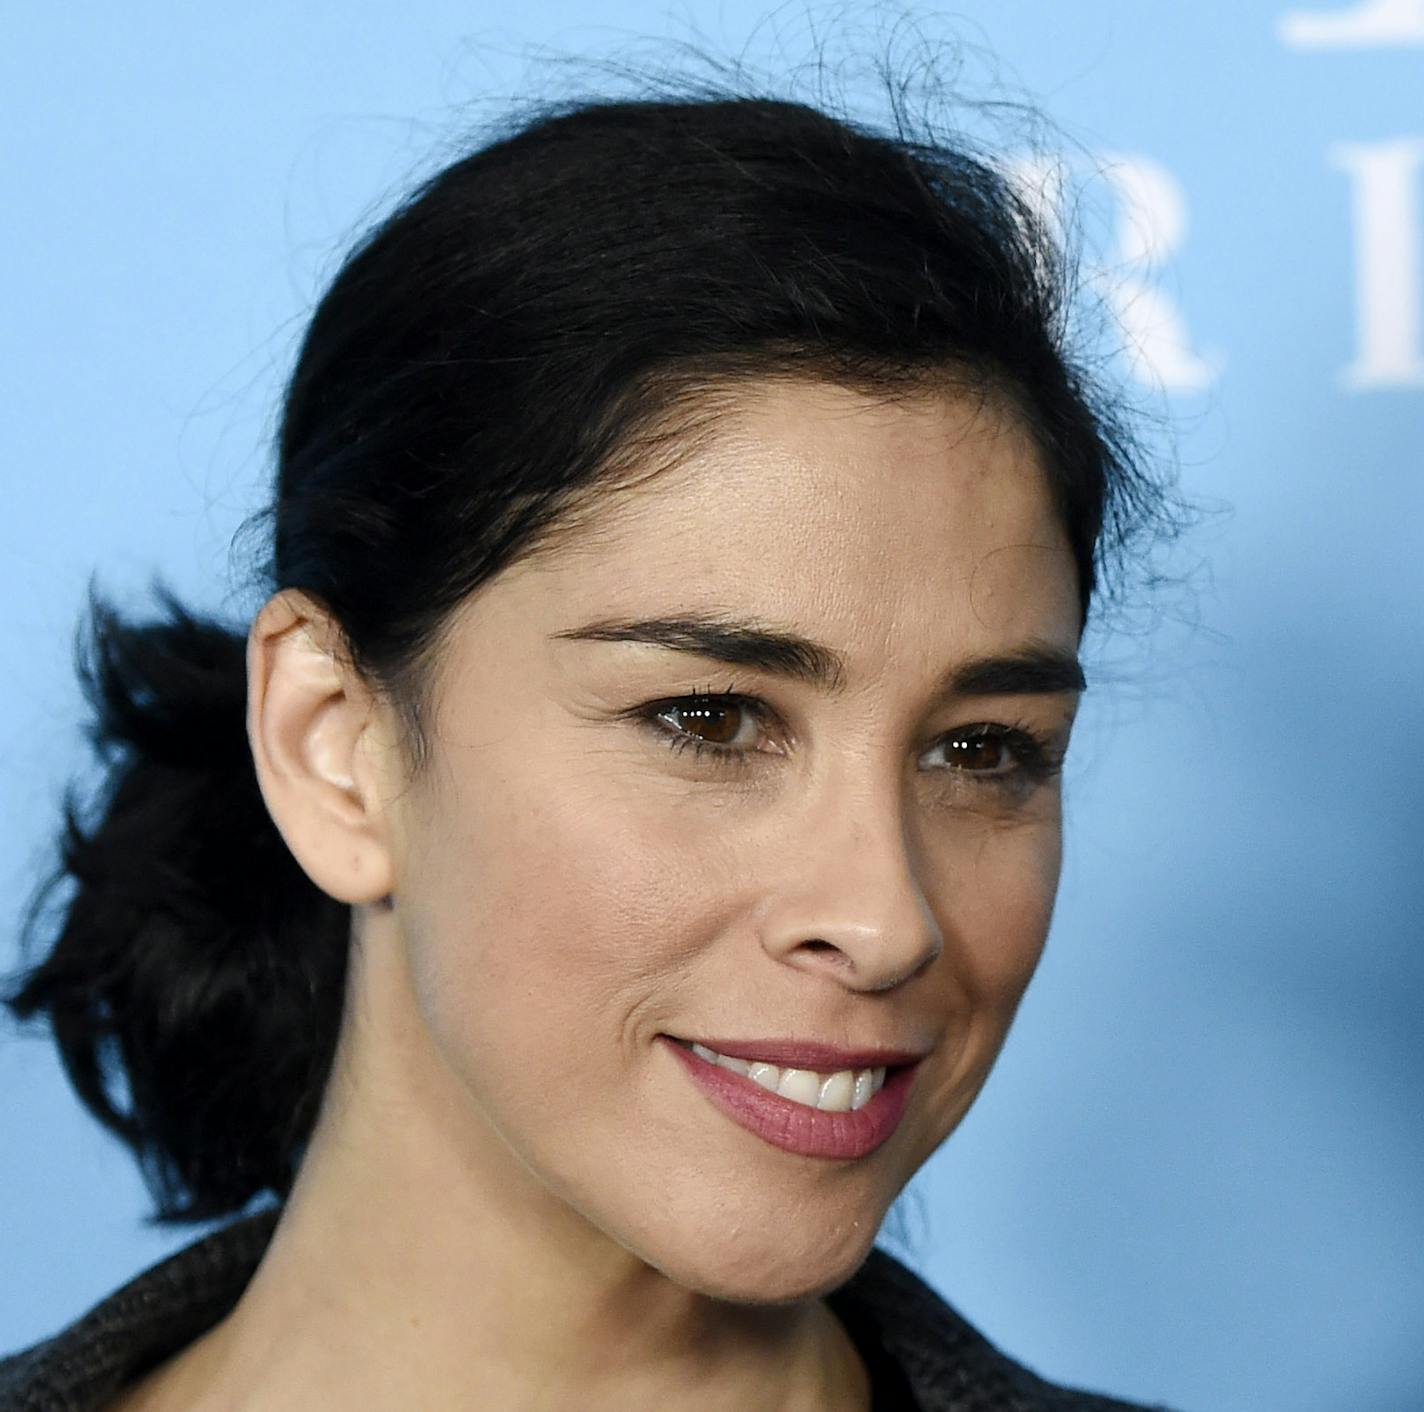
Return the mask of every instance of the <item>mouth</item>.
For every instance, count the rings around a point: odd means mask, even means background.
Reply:
[[[719,1041],[716,1045],[661,1035],[697,1087],[734,1122],[774,1146],[804,1156],[849,1159],[865,1156],[888,1139],[903,1117],[916,1070],[923,1056],[885,1049],[845,1050],[795,1041]]]

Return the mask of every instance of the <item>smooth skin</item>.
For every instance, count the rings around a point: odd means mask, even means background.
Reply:
[[[314,1138],[267,1255],[234,1313],[116,1404],[135,1410],[508,1409],[512,1412],[865,1412],[870,1400],[864,1364],[822,1298],[859,1268],[894,1198],[962,1118],[987,1076],[1045,943],[1061,859],[1060,762],[1078,699],[1075,689],[940,691],[966,662],[1076,652],[1081,628],[1076,570],[1031,439],[998,402],[949,389],[889,402],[823,383],[780,381],[743,389],[677,466],[605,499],[557,548],[512,565],[461,605],[442,640],[425,767],[412,771],[393,709],[344,660],[335,626],[312,599],[290,590],[266,603],[249,635],[249,732],[262,791],[278,828],[314,883],[353,906],[352,968],[338,1057]],[[924,1053],[902,1124],[880,1148],[855,1162],[794,1156],[743,1130],[707,1100],[659,1036],[808,1039]],[[639,642],[568,637],[592,623],[674,615],[750,622],[811,638],[839,657],[841,677],[829,686]]]

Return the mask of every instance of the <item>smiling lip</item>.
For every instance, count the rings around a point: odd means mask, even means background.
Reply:
[[[731,1120],[771,1145],[800,1156],[847,1160],[864,1157],[883,1144],[897,1128],[907,1107],[911,1085],[918,1070],[917,1062],[891,1066],[881,1089],[860,1109],[837,1112],[813,1108],[767,1090],[747,1077],[702,1058],[683,1043],[665,1035],[661,1038],[705,1096]],[[839,1065],[846,1054],[886,1054],[892,1051],[852,1051],[829,1049],[824,1046],[798,1046],[794,1052],[836,1056],[833,1062]],[[750,1052],[752,1045],[741,1045]]]
[[[782,1068],[799,1068],[831,1073],[849,1069],[892,1067],[915,1063],[925,1056],[917,1053],[880,1048],[848,1049],[793,1039],[735,1040],[698,1037],[695,1042],[722,1055],[747,1061],[770,1063]],[[670,1036],[682,1044],[692,1044],[693,1039]]]

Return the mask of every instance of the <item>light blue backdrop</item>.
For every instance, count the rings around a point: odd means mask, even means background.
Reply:
[[[1196,630],[1162,623],[1153,654],[1128,641],[1129,683],[1092,693],[1069,782],[1071,821],[1063,894],[1048,955],[981,1104],[916,1182],[923,1214],[911,1260],[994,1338],[1051,1376],[1209,1412],[1407,1412],[1424,1407],[1424,1044],[1424,749],[1424,213],[1424,2],[1387,0],[1295,13],[1286,1],[960,0],[953,13],[920,7],[922,32],[984,44],[1106,170],[1109,290],[1140,347],[1126,374],[1170,413],[1186,488],[1230,507],[1197,533]],[[789,57],[812,53],[796,7],[753,36],[761,5],[694,1],[669,14],[617,0],[525,0],[514,28],[496,7],[438,1],[224,5],[31,3],[8,10],[0,83],[6,129],[0,262],[4,269],[0,671],[0,899],[13,917],[41,863],[62,783],[83,763],[69,644],[87,575],[135,595],[155,568],[201,605],[229,604],[228,538],[261,495],[276,390],[313,297],[357,224],[462,125],[461,104],[519,90],[526,40],[599,54],[635,35],[703,35],[713,50],[763,52],[778,28]],[[43,1042],[5,1036],[0,1053],[0,1349],[40,1337],[190,1233],[145,1230],[143,1193],[123,1154],[82,1115]]]

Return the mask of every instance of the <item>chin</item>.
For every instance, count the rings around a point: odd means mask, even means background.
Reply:
[[[799,1224],[794,1218],[786,1218],[767,1229],[753,1231],[745,1227],[723,1230],[677,1256],[651,1262],[676,1283],[722,1301],[753,1305],[784,1305],[819,1298],[840,1287],[855,1274],[869,1254],[879,1229],[879,1221],[864,1220],[832,1232],[818,1226],[813,1214],[807,1213],[799,1223],[804,1229],[787,1230]]]

